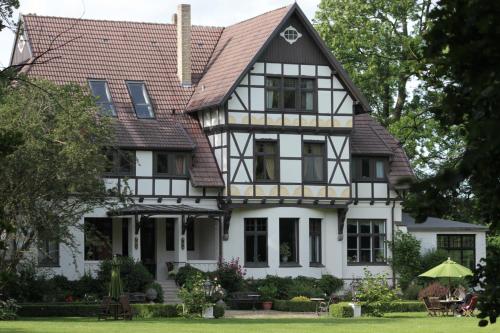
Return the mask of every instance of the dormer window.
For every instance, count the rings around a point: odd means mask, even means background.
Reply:
[[[137,118],[144,118],[142,119],[154,118],[154,115],[150,100],[144,82],[133,81],[129,81],[127,84],[128,90],[134,106],[134,108]]]
[[[381,157],[357,157],[353,159],[353,172],[354,181],[386,181],[387,177],[388,162],[387,158]]]
[[[190,161],[189,154],[180,152],[158,151],[154,153],[154,162],[153,171],[154,175],[158,176],[179,177],[184,177],[188,176],[188,166]]]
[[[112,101],[108,86],[107,81],[103,80],[88,80],[91,91],[93,95],[96,99],[96,104],[100,107],[102,115],[111,116],[116,116],[116,112]]]

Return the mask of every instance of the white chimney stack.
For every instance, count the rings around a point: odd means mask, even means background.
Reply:
[[[191,76],[191,6],[188,4],[179,4],[177,10],[176,20],[177,28],[177,72],[181,85],[189,87],[192,83]]]

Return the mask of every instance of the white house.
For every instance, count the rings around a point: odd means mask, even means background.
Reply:
[[[25,68],[28,75],[52,80],[59,83],[74,82],[88,86],[98,98],[104,114],[113,118],[116,135],[109,157],[113,164],[104,177],[107,188],[125,192],[134,203],[114,210],[99,208],[81,219],[84,231],[75,228],[79,249],[73,253],[57,242],[46,240],[38,264],[55,273],[77,278],[114,254],[126,255],[142,261],[160,281],[167,279],[167,262],[177,266],[188,264],[207,270],[214,270],[219,260],[237,258],[244,264],[249,277],[263,277],[269,274],[318,277],[326,273],[348,280],[362,276],[364,267],[393,276],[387,261],[391,254],[385,243],[393,237],[396,226],[403,224],[401,201],[406,188],[398,185],[398,180],[413,175],[407,156],[396,139],[372,117],[366,100],[318,35],[296,3],[224,28],[191,25],[190,5],[180,5],[171,25],[23,15],[24,30],[18,34],[11,61],[15,64],[27,62],[38,55],[52,60]],[[443,222],[443,229],[419,231],[417,225],[406,226],[428,245],[427,239],[441,233],[456,233]],[[475,231],[475,260],[484,255],[484,229]],[[280,247],[288,247],[287,255],[280,254]]]

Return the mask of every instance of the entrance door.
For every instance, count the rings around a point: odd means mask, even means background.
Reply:
[[[141,226],[141,260],[143,264],[148,270],[156,278],[156,236],[155,219],[150,219]]]

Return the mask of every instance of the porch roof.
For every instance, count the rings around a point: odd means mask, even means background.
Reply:
[[[195,207],[184,204],[133,204],[120,208],[111,210],[107,212],[108,216],[136,215],[137,214],[158,215],[162,214],[185,215],[223,215],[224,211],[223,210],[200,207]]]

